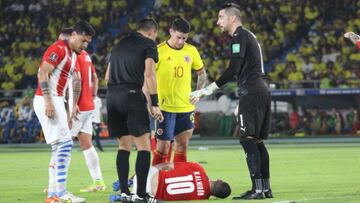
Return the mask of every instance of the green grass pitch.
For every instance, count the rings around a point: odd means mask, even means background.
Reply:
[[[283,203],[290,202],[360,202],[360,144],[335,144],[267,144],[271,160],[271,183],[275,198],[250,202],[279,202]],[[12,203],[16,202],[33,203],[44,202],[45,198],[43,190],[47,185],[48,176],[47,169],[50,153],[49,147],[30,148],[4,146],[0,147],[0,203]],[[193,146],[189,152],[188,160],[202,163],[211,179],[222,178],[232,186],[232,197],[250,188],[250,182],[244,154],[240,145],[232,145],[230,146],[219,146],[199,149]],[[99,153],[103,175],[108,187],[106,192],[81,194],[77,191],[91,183],[90,175],[87,170],[83,155],[76,147],[72,154],[72,160],[69,172],[68,189],[77,195],[87,198],[87,203],[103,203],[108,202],[108,197],[112,192],[111,184],[116,178],[115,160],[116,156],[116,147],[105,147],[106,152]],[[194,202],[240,202],[232,201],[231,197],[224,200],[213,198],[207,201],[191,201]],[[131,172],[133,170],[136,151],[131,152]]]

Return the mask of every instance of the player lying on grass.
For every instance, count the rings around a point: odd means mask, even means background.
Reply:
[[[222,199],[227,197],[230,195],[231,191],[229,184],[219,179],[214,181],[210,181],[203,167],[197,163],[191,162],[177,162],[175,163],[165,163],[157,165],[151,167],[149,171],[146,190],[150,195],[155,196],[156,199],[160,199],[166,201],[198,200],[209,199],[211,195]],[[110,197],[110,202],[122,201],[121,195],[117,194]],[[136,191],[137,187],[136,182],[136,175],[134,179],[133,191]]]

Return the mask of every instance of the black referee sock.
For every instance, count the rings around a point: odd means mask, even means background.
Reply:
[[[121,193],[125,193],[130,196],[130,192],[128,186],[129,165],[129,158],[130,152],[125,150],[118,150],[116,163],[118,176],[119,180]]]
[[[257,144],[260,153],[261,161],[261,171],[263,186],[263,188],[265,192],[269,190],[270,188],[270,180],[269,182],[270,176],[269,159],[269,155],[265,145],[263,142]]]
[[[140,198],[144,198],[146,194],[146,190],[147,178],[149,170],[150,164],[150,152],[148,151],[138,151],[135,168],[137,179],[137,186],[138,184],[137,190],[137,194]]]
[[[245,138],[241,138],[240,141],[241,145],[242,145],[246,155],[246,158],[249,171],[252,182],[252,189],[253,191],[257,191],[262,190],[261,184],[259,184],[259,180],[261,179],[261,164],[260,153],[256,144],[256,140],[252,139]]]

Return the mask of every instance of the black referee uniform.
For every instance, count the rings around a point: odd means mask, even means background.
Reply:
[[[146,189],[147,177],[150,165],[150,146],[148,150],[139,149],[138,143],[134,142],[138,148],[135,167],[135,171],[138,178],[137,182],[138,186],[135,196],[130,194],[127,183],[129,172],[129,163],[130,149],[127,148],[132,145],[133,139],[124,136],[130,135],[136,137],[140,140],[146,140],[150,143],[149,138],[144,138],[140,137],[150,132],[149,122],[149,114],[148,112],[146,98],[142,91],[144,82],[145,60],[150,58],[157,62],[158,60],[158,54],[155,42],[138,32],[134,32],[120,41],[112,50],[110,60],[107,99],[108,129],[111,137],[117,137],[119,142],[119,148],[116,160],[117,170],[120,186],[122,202],[135,202],[134,198],[137,194],[139,198],[142,198],[140,202],[158,202],[146,195]],[[149,146],[151,144],[142,143],[140,145]]]
[[[239,100],[239,107],[238,120],[240,128],[240,142],[247,156],[247,162],[252,182],[252,189],[239,197],[235,197],[235,199],[260,199],[265,197],[263,192],[266,187],[269,192],[269,157],[265,146],[262,140],[268,138],[270,126],[271,106],[271,98],[268,86],[263,78],[264,74],[263,63],[261,48],[254,34],[240,25],[234,33],[231,42],[230,51],[231,49],[231,58],[229,67],[224,73],[216,82],[219,88],[235,76],[236,76],[238,86]]]
[[[111,53],[110,62],[111,65],[109,75],[107,101],[108,124],[109,134],[113,137],[119,137],[125,135],[129,135],[140,136],[148,132],[150,128],[149,123],[150,123],[148,114],[146,98],[142,91],[142,87],[144,82],[144,78],[145,58],[152,58],[156,63],[158,60],[158,54],[155,42],[149,39],[144,37],[138,32],[135,32],[120,41],[113,49]]]

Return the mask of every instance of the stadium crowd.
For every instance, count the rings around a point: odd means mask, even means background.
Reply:
[[[220,76],[227,66],[229,56],[228,37],[222,34],[220,30],[216,25],[217,9],[224,2],[219,0],[128,0],[124,1],[104,0],[41,0],[19,1],[4,0],[0,2],[0,97],[11,96],[12,89],[34,89],[36,85],[36,75],[42,55],[47,47],[56,39],[61,29],[75,23],[79,18],[87,20],[96,28],[96,35],[87,49],[97,70],[99,78],[103,79],[111,47],[130,30],[134,28],[136,20],[149,14],[159,21],[160,28],[158,42],[165,40],[167,35],[169,23],[175,16],[179,15],[190,21],[192,29],[188,42],[194,44],[198,49],[205,63],[210,81],[214,80]],[[254,1],[239,1],[240,6],[244,8],[243,17],[246,18],[244,26],[255,33],[258,37],[261,44],[266,69],[268,73],[270,82],[276,84],[276,88],[306,88],[359,87],[358,79],[360,75],[360,52],[355,51],[356,47],[344,38],[342,34],[348,31],[360,32],[360,2],[355,0],[337,0],[331,3],[325,0],[320,0],[315,4],[308,0],[256,0]],[[15,139],[10,134],[21,129],[27,134],[20,142],[27,142],[34,139],[32,133],[36,133],[39,127],[37,124],[26,125],[36,118],[31,111],[24,120],[16,111],[8,111],[9,107],[3,101],[1,109],[1,124],[4,137]],[[13,124],[8,124],[15,119],[19,120],[18,124],[23,127],[11,127],[15,130],[8,130]],[[15,106],[28,106],[25,101]],[[105,83],[102,79],[99,87],[105,87]]]

